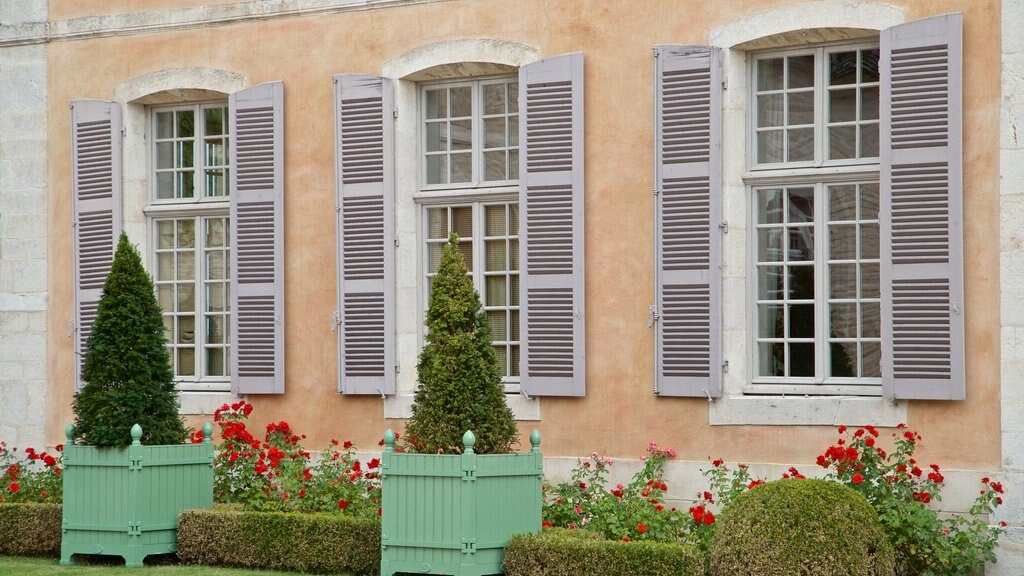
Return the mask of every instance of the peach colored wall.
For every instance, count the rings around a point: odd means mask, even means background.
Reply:
[[[231,4],[243,2],[248,0],[99,0],[50,0],[48,8],[50,20],[60,20],[96,16],[198,7],[213,4]]]
[[[50,43],[49,48],[51,283],[48,350],[51,384],[48,439],[58,442],[70,414],[73,356],[72,342],[65,335],[72,304],[68,101],[77,98],[112,98],[115,85],[146,72],[178,66],[205,66],[243,73],[251,84],[272,80],[285,81],[287,394],[255,398],[257,424],[284,418],[309,436],[308,447],[320,447],[332,437],[352,439],[359,447],[372,448],[386,426],[401,428],[401,421],[384,421],[381,399],[336,395],[336,348],[327,323],[335,307],[334,218],[334,176],[331,75],[343,72],[379,72],[382,61],[431,42],[456,38],[499,38],[537,46],[542,57],[581,50],[586,56],[586,204],[587,396],[576,399],[543,398],[543,422],[523,424],[522,429],[541,428],[548,455],[588,454],[594,450],[616,456],[639,456],[650,439],[677,448],[684,458],[699,460],[711,455],[739,461],[809,463],[835,435],[831,428],[799,426],[709,426],[706,400],[655,398],[650,392],[653,379],[653,333],[646,325],[647,306],[652,300],[652,45],[660,43],[706,43],[709,30],[755,11],[798,2],[780,0],[718,2],[669,0],[463,0],[365,11],[234,24],[210,29]],[[948,12],[963,12],[965,49],[964,190],[968,401],[910,403],[908,422],[924,434],[923,456],[952,468],[985,468],[999,465],[998,227],[999,5],[993,0],[898,0],[890,3],[907,8],[907,20]]]

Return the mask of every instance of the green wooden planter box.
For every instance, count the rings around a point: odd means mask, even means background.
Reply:
[[[381,576],[391,576],[396,573],[439,574],[478,576],[503,573],[502,563],[506,542],[515,533],[538,533],[541,527],[543,461],[538,430],[530,435],[532,451],[525,453],[478,455],[473,452],[476,437],[469,431],[464,436],[464,453],[460,455],[438,455],[394,452],[395,434],[387,430],[381,464],[382,500]]]
[[[176,536],[178,515],[183,509],[212,508],[214,445],[211,440],[212,426],[208,422],[203,426],[204,442],[196,444],[142,446],[140,442],[143,430],[136,424],[131,431],[133,442],[128,448],[102,448],[74,444],[74,427],[70,424],[66,430],[67,440],[63,454],[63,508],[60,564],[71,564],[73,554],[92,554],[122,556],[128,566],[141,566],[144,558],[152,554],[174,553],[177,548]]]

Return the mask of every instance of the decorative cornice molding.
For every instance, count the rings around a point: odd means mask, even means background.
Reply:
[[[67,20],[0,25],[0,47],[27,45],[104,37],[156,33],[226,25],[243,22],[377,9],[408,5],[452,1],[448,0],[249,0],[244,2],[228,4],[216,4],[190,8],[76,18]]]

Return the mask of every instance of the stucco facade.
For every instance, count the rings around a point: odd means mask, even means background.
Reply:
[[[1011,32],[1024,27],[1024,12],[1017,2],[990,0],[892,0],[882,3],[853,0],[608,1],[568,0],[305,0],[221,3],[171,0],[103,2],[60,0],[41,11],[42,2],[4,4],[0,19],[0,319],[0,437],[21,443],[56,444],[72,417],[76,344],[68,329],[74,310],[70,101],[88,99],[118,102],[124,115],[124,228],[153,266],[148,216],[147,106],[236,91],[271,81],[284,81],[284,177],[285,393],[250,396],[256,425],[284,419],[307,435],[310,448],[339,436],[371,449],[387,427],[401,430],[414,385],[423,300],[417,171],[417,147],[417,87],[435,66],[485,62],[484,71],[511,70],[549,56],[583,51],[585,64],[585,206],[586,394],[580,397],[509,398],[525,434],[539,427],[550,472],[563,475],[578,456],[597,452],[624,459],[638,459],[651,439],[681,454],[670,469],[681,499],[698,487],[699,469],[710,457],[748,463],[774,477],[791,464],[807,470],[835,435],[834,425],[907,425],[923,434],[920,457],[950,470],[946,506],[963,509],[976,492],[975,480],[983,474],[1001,478],[1011,487],[1002,516],[1012,527],[995,574],[1017,574],[1023,567],[1024,435],[1020,426],[1024,319],[1020,313],[1022,150],[1024,48]],[[803,395],[751,396],[751,315],[749,306],[752,226],[747,171],[748,55],[753,51],[854,38],[877,42],[878,30],[955,11],[963,14],[963,220],[966,399],[951,401]],[[729,230],[723,235],[723,354],[729,365],[720,399],[655,396],[655,333],[648,325],[648,309],[654,300],[654,114],[652,48],[662,43],[718,46],[723,53],[722,203]],[[393,78],[396,86],[397,354],[400,369],[396,394],[387,397],[338,394],[338,345],[332,326],[336,297],[335,145],[332,75],[359,72]],[[227,392],[184,392],[182,406],[193,426],[233,395]]]

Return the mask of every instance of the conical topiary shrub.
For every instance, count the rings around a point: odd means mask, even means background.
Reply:
[[[410,446],[417,451],[427,453],[461,453],[463,448],[463,433],[471,430],[476,436],[475,453],[507,453],[519,439],[513,416],[505,401],[500,369],[492,344],[489,325],[462,255],[458,250],[458,237],[451,233],[432,285],[432,291],[425,324],[428,329],[426,344],[419,357],[418,370],[419,387],[415,394],[411,418],[406,425],[406,433]]]
[[[179,406],[173,373],[167,348],[161,309],[156,299],[154,285],[144,268],[139,253],[122,232],[109,276],[104,285],[92,331],[87,341],[82,370],[82,378],[86,383],[75,399],[73,407],[76,417],[76,437],[86,443],[98,446],[128,446],[132,441],[130,430],[134,424],[139,424],[144,432],[142,444],[180,444],[187,438],[187,432],[178,414]]]

